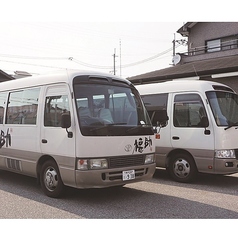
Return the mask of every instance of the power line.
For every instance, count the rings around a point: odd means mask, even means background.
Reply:
[[[90,64],[79,60],[72,57],[46,57],[30,56],[10,55],[4,54],[0,54],[0,57],[9,58],[27,59],[38,60],[69,60],[83,66],[91,68],[104,69],[110,70],[114,67],[112,66],[106,66]],[[156,59],[164,55],[173,50],[173,47],[170,48],[146,59],[131,63],[122,65],[120,63],[120,68],[125,68],[134,66],[148,62]],[[0,60],[0,61],[4,62],[22,64],[36,66],[43,67],[56,68],[63,69],[63,67],[47,66],[48,65],[36,64],[30,63],[16,62],[5,60]],[[175,45],[176,48],[180,46],[181,45]]]
[[[0,60],[0,63],[2,61],[3,62],[12,63],[19,64],[28,65],[40,67],[57,68],[60,69],[65,69],[65,67],[60,67],[45,65],[37,64],[29,63],[19,62],[4,60]]]
[[[64,60],[69,58],[66,57],[46,57],[32,56],[28,56],[16,55],[0,54],[0,57],[11,58],[16,58],[25,59],[29,59],[44,60]]]
[[[95,65],[83,62],[84,61],[80,61],[72,57],[69,57],[68,60],[69,60],[83,66],[91,68],[106,69],[110,69],[114,66],[105,66]]]
[[[167,50],[153,56],[143,60],[128,64],[120,66],[123,68],[129,67],[137,65],[148,62],[160,57],[161,56],[169,52],[174,48],[172,47],[168,49]]]
[[[173,47],[172,47],[168,49],[167,50],[157,54],[151,57],[147,58],[143,60],[128,64],[122,65],[119,66],[122,68],[130,67],[134,66],[151,61],[162,56],[163,55],[173,50]],[[110,69],[113,67],[111,66],[102,66],[89,64],[78,60],[72,57],[70,57],[69,60],[70,60],[77,63],[87,67],[97,68],[104,69]],[[176,48],[180,46],[181,45],[178,45],[174,47],[176,47]]]

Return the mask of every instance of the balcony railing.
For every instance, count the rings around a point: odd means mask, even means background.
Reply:
[[[208,53],[216,52],[221,51],[236,49],[238,48],[238,40],[236,39],[237,40],[225,41],[221,42],[219,45],[213,46],[207,46],[209,45],[199,47],[191,48],[186,52],[182,53],[182,55],[192,56],[197,55]]]

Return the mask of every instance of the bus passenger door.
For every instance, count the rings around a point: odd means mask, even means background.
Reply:
[[[48,155],[54,159],[58,165],[62,179],[64,183],[70,185],[74,181],[75,157],[75,135],[73,129],[73,117],[71,99],[69,90],[66,85],[59,85],[57,86],[50,86],[46,88],[44,100],[44,109],[42,117],[41,134],[41,151],[43,155]],[[66,129],[61,127],[61,115],[65,113],[69,113],[71,117],[71,126],[67,131],[73,132],[71,136],[67,133]]]
[[[206,108],[201,96],[197,93],[179,93],[174,95],[173,112],[171,123],[171,139],[172,147],[187,150],[193,157],[197,165],[198,170],[202,172],[210,170],[213,166],[214,146],[214,130],[210,119],[209,121],[209,125],[204,126],[204,117],[209,118]]]

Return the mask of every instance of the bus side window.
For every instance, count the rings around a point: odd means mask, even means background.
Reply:
[[[64,113],[70,113],[69,111],[69,107],[68,96],[64,95],[60,96],[52,96],[46,97],[45,103],[44,120],[44,126],[49,127],[61,127],[61,115]]]
[[[162,93],[162,94],[144,95],[143,94],[142,99],[148,112],[150,118],[152,122],[152,125],[157,127],[161,122],[159,122],[159,120],[164,112],[165,111],[167,111],[168,97],[168,93]],[[166,121],[165,121],[160,125],[165,126],[166,126]]]
[[[207,117],[205,109],[202,101],[199,95],[197,94],[180,94],[175,96],[174,109],[174,116],[173,120],[175,128],[176,127],[203,127],[202,119],[203,117]]]
[[[5,109],[5,105],[7,105],[5,103],[7,99],[6,96],[7,98],[7,93],[0,93],[0,124],[3,124],[4,113]]]
[[[40,88],[33,88],[31,89],[26,89],[19,91],[11,92],[9,95],[6,118],[6,124],[15,124],[30,125],[34,125],[36,124],[38,105],[38,101],[40,90]]]

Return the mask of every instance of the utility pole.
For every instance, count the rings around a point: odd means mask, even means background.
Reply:
[[[120,78],[122,74],[121,67],[121,38],[120,40]]]
[[[175,49],[175,43],[177,43],[181,45],[185,45],[183,46],[187,45],[187,40],[183,39],[179,40],[176,40],[175,33],[174,34],[174,40],[172,41],[173,45],[173,56],[177,55],[176,54]]]
[[[115,64],[116,60],[115,62],[116,54],[116,48],[114,48],[113,61],[113,74],[116,75],[116,68]]]
[[[175,36],[175,32],[174,34],[174,40],[172,41],[173,45],[173,56],[175,56],[175,41],[176,43]]]

